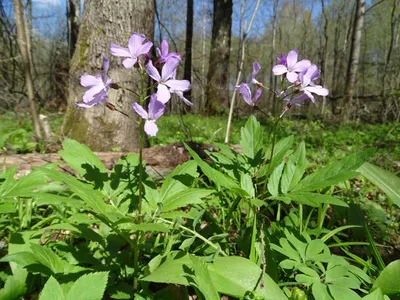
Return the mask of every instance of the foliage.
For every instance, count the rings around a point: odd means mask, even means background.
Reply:
[[[122,157],[110,172],[89,148],[75,141],[66,139],[59,154],[76,174],[66,174],[52,165],[37,168],[30,174],[18,180],[14,180],[15,168],[5,170],[0,177],[0,211],[2,238],[7,245],[7,252],[1,259],[5,267],[3,273],[4,286],[0,291],[0,299],[14,299],[40,292],[40,299],[100,299],[107,297],[118,299],[171,299],[170,284],[176,284],[185,294],[195,294],[206,299],[220,299],[221,295],[244,299],[340,299],[370,299],[398,293],[398,280],[391,274],[396,271],[396,261],[380,271],[371,261],[373,257],[361,257],[352,252],[351,245],[359,243],[347,239],[345,233],[362,227],[348,224],[341,226],[335,212],[353,210],[354,202],[348,200],[346,184],[370,165],[364,163],[374,154],[374,150],[366,150],[320,167],[308,163],[305,142],[297,143],[292,135],[277,142],[273,152],[270,144],[261,143],[263,128],[256,118],[250,117],[241,131],[243,154],[238,154],[224,144],[217,144],[219,152],[210,152],[211,164],[204,162],[193,150],[186,146],[194,159],[179,166],[161,182],[155,183],[147,174],[143,174],[142,188],[143,192],[142,213],[138,214],[139,176],[139,156],[132,154]],[[342,248],[344,255],[333,254],[332,250]],[[329,208],[331,221],[327,222]],[[373,167],[370,172],[378,172]]]

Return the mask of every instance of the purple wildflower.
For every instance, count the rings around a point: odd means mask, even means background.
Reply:
[[[319,85],[315,85],[313,81],[314,81],[320,77],[320,72],[315,64],[312,64],[307,70],[307,71],[299,74],[300,86],[301,84],[300,90],[311,99],[311,100],[314,104],[315,102],[314,95],[313,97],[312,93],[322,96],[326,96],[329,94],[329,90]]]
[[[156,136],[157,132],[158,132],[158,128],[155,122],[160,117],[164,114],[165,109],[165,105],[159,101],[158,102],[157,98],[156,94],[152,94],[150,100],[148,107],[148,112],[145,111],[142,106],[135,102],[133,105],[133,108],[137,114],[146,120],[144,127],[144,130],[148,136]]]
[[[80,79],[81,85],[89,89],[84,94],[83,99],[83,103],[75,103],[75,106],[85,108],[89,108],[95,105],[100,104],[108,104],[107,97],[107,92],[110,87],[112,80],[107,77],[107,73],[109,68],[109,62],[108,58],[104,56],[103,59],[103,72],[95,76],[91,75],[82,75]]]
[[[280,92],[275,93],[283,100],[288,102],[288,106],[293,106],[291,105],[299,106],[303,106],[305,101],[310,98],[305,94],[301,94],[294,97],[291,97],[287,96],[285,92],[279,93]]]
[[[258,81],[255,78],[255,77],[261,68],[260,64],[254,61],[253,65],[253,69],[252,73],[247,81],[247,83],[242,83],[234,88],[239,91],[246,103],[252,106],[254,106],[259,97],[261,96],[262,91],[263,90],[259,87],[263,85]],[[257,88],[253,97],[252,98],[252,93],[249,84],[254,84],[258,87]]]
[[[286,58],[286,64],[279,64],[273,67],[272,71],[273,71],[274,75],[282,75],[286,73],[286,77],[289,82],[294,83],[298,78],[298,73],[304,72],[311,66],[311,62],[308,60],[304,60],[298,61],[298,52],[295,50],[291,50],[288,54]],[[282,61],[285,62],[285,60]]]
[[[159,62],[164,63],[172,56],[177,58],[181,61],[181,57],[179,53],[173,52],[169,53],[168,51],[169,49],[168,42],[165,40],[164,39],[161,43],[160,48],[157,48],[157,51],[159,55]]]
[[[146,39],[145,35],[137,33],[133,33],[128,42],[128,48],[124,48],[111,42],[111,46],[110,50],[112,55],[122,57],[127,57],[123,62],[124,68],[132,68],[136,63],[140,55],[147,54],[150,50],[153,44],[152,42],[147,42],[143,44],[144,40]]]
[[[180,60],[175,56],[171,56],[167,61],[162,68],[161,75],[157,69],[156,69],[153,64],[150,60],[146,66],[146,71],[148,75],[158,82],[157,89],[157,99],[164,104],[169,101],[172,92],[180,96],[180,92],[188,91],[191,87],[189,80],[178,80],[174,79],[174,75],[179,64]]]
[[[287,66],[287,64],[286,55],[282,52],[280,56],[278,57],[277,58],[277,59],[279,63],[280,64],[286,66]]]

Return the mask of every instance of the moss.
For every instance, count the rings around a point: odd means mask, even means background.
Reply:
[[[78,68],[82,68],[86,65],[87,55],[87,50],[89,47],[89,32],[85,26],[82,26],[80,29],[80,34],[79,38],[78,45],[77,49],[79,49],[78,56]]]

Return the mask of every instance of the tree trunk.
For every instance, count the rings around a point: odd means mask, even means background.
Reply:
[[[322,8],[322,12],[324,20],[324,28],[323,32],[324,38],[324,45],[322,50],[321,61],[321,77],[320,81],[321,85],[324,85],[325,81],[326,67],[327,63],[328,43],[328,17],[325,8],[325,4],[324,0],[321,0]],[[324,95],[323,98],[321,109],[321,115],[325,114],[326,101],[326,97]]]
[[[80,0],[67,0],[67,11],[68,33],[68,45],[69,55],[71,59],[74,52],[78,37],[79,29],[80,7]]]
[[[106,0],[86,0],[75,51],[71,62],[68,107],[63,126],[63,134],[84,143],[96,151],[107,151],[116,146],[122,151],[128,151],[137,147],[139,136],[138,128],[136,123],[137,117],[133,112],[132,107],[133,102],[137,101],[134,94],[123,89],[108,91],[108,99],[117,109],[130,115],[131,119],[115,111],[111,111],[102,105],[97,105],[89,109],[78,109],[73,104],[81,101],[85,89],[81,87],[79,81],[82,74],[96,75],[102,72],[103,54],[110,58],[110,68],[108,75],[113,81],[122,87],[137,91],[140,80],[135,69],[125,69],[122,64],[122,59],[118,57],[112,57],[109,50],[111,42],[127,47],[128,41],[132,32],[144,33],[148,39],[152,41],[154,34],[154,1],[138,0],[133,1],[127,0],[116,1]]]
[[[365,5],[365,0],[357,0],[356,3],[355,18],[354,18],[352,38],[351,43],[349,61],[347,68],[345,88],[344,105],[341,106],[345,108],[342,112],[342,120],[346,121],[350,118],[353,101],[354,88],[358,67],[360,55],[361,42],[363,26],[364,21]]]
[[[13,2],[14,6],[15,20],[17,32],[17,38],[20,51],[21,55],[21,64],[25,79],[25,84],[27,91],[28,98],[33,126],[34,131],[37,138],[41,139],[42,137],[38,115],[36,105],[34,98],[34,89],[32,76],[31,71],[31,65],[32,63],[30,57],[28,45],[28,38],[29,34],[27,30],[24,14],[23,5],[20,0],[14,0]]]
[[[229,103],[229,63],[231,40],[232,12],[233,8],[232,0],[214,0],[212,36],[209,63],[209,68],[207,76],[206,103],[206,113],[211,115],[218,113],[221,109],[221,107],[227,107]]]
[[[193,0],[187,0],[187,10],[186,31],[185,53],[184,78],[184,79],[188,80],[192,82],[191,78],[192,60],[192,50],[193,28]],[[184,94],[189,101],[191,100],[191,92],[190,90]]]

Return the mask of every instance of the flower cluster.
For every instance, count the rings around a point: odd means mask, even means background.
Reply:
[[[314,94],[322,96],[326,96],[329,94],[329,90],[319,85],[315,84],[315,82],[320,76],[320,71],[316,65],[311,63],[309,60],[298,60],[298,52],[295,50],[291,50],[286,56],[283,52],[277,59],[279,64],[273,67],[272,71],[276,76],[285,75],[282,79],[281,90],[276,91],[278,97],[288,102],[287,108],[289,108],[293,105],[300,106],[309,98],[314,104],[315,102]],[[253,71],[249,80],[245,83],[239,84],[236,88],[248,104],[254,106],[261,94],[261,89],[265,86],[254,78],[261,68],[259,64],[255,62],[253,65]],[[256,88],[253,97],[250,86],[255,86]],[[290,84],[285,88],[283,88],[285,79]]]
[[[149,54],[153,44],[152,42],[145,42],[146,38],[143,34],[133,33],[130,38],[126,47],[111,43],[110,51],[112,55],[124,58],[122,63],[125,68],[132,68],[137,64],[139,72],[144,72],[155,81],[156,93],[151,94],[147,112],[142,106],[143,103],[134,103],[133,108],[136,113],[145,120],[144,131],[150,136],[155,136],[158,130],[156,123],[157,119],[162,116],[165,110],[165,105],[171,98],[171,94],[175,94],[189,106],[194,105],[184,97],[183,93],[191,89],[191,83],[187,80],[176,80],[176,72],[182,57],[178,53],[172,52],[168,53],[168,43],[164,39],[161,44],[161,49],[157,48],[159,56],[153,64]],[[109,61],[107,57],[103,57],[103,72],[95,76],[91,75],[82,75],[80,79],[81,85],[89,89],[83,95],[83,103],[76,103],[76,107],[89,108],[99,104],[107,105],[107,107],[115,107],[108,102],[107,92],[111,86],[113,88],[112,79],[108,78],[107,74],[109,67]],[[155,66],[162,65],[160,72]]]

